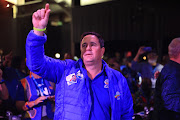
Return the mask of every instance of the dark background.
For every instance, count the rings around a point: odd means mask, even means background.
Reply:
[[[114,1],[84,6],[78,6],[72,7],[72,21],[70,22],[63,23],[63,25],[55,27],[48,24],[46,33],[48,36],[48,40],[45,45],[45,49],[46,55],[53,57],[56,52],[61,53],[62,57],[65,52],[74,52],[71,54],[77,55],[79,58],[80,53],[79,48],[80,36],[83,32],[88,31],[94,31],[100,33],[103,37],[105,41],[106,52],[111,53],[118,51],[122,53],[125,51],[130,50],[135,54],[140,46],[150,46],[155,49],[156,49],[161,59],[164,54],[167,54],[167,50],[168,45],[173,38],[180,36],[180,9],[178,1],[166,1],[144,0],[120,0],[118,1]],[[6,9],[1,6],[0,11],[0,24],[1,28],[0,34],[1,38],[0,43],[0,49],[4,49],[4,55],[13,50],[15,55],[20,55],[25,56],[25,45],[26,37],[28,33],[32,28],[31,15],[14,19],[12,17],[12,8]],[[73,49],[71,46],[73,43],[75,46]],[[52,15],[51,13],[50,19]]]

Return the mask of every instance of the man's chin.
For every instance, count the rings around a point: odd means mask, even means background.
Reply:
[[[84,59],[82,60],[87,61],[93,61],[93,58],[88,56],[86,56],[82,58]]]
[[[84,63],[91,63],[95,60],[90,59],[83,59]]]
[[[93,62],[93,60],[89,59],[85,59],[82,61],[89,62]]]

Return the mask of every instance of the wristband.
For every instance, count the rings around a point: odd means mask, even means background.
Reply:
[[[25,105],[29,110],[30,108],[28,104],[28,102],[26,102]]]
[[[0,82],[0,84],[3,84],[5,81],[3,78]]]
[[[44,29],[41,29],[33,27],[33,30],[40,31],[45,31],[46,30],[46,26]]]

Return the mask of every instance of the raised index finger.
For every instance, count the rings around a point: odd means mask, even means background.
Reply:
[[[47,2],[45,6],[45,10],[46,12],[49,8],[49,4]]]

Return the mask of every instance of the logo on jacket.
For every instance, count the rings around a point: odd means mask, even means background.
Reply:
[[[120,100],[120,95],[119,91],[117,91],[115,97],[117,100]]]
[[[76,75],[78,77],[76,78],[83,79],[83,74],[79,71],[81,70],[79,70]]]
[[[107,78],[104,82],[105,86],[104,84],[104,88],[109,88],[109,80]]]
[[[73,84],[77,83],[77,78],[80,79],[84,78],[83,77],[83,74],[80,73],[80,69],[75,75],[75,73],[69,74],[71,75],[66,76],[66,79],[68,86]]]

